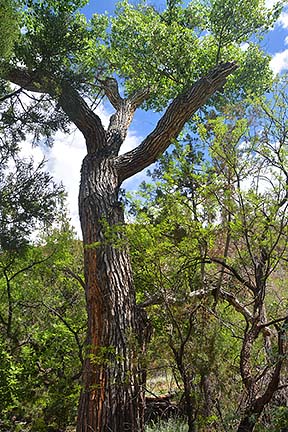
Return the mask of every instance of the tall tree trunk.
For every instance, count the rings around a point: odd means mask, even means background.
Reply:
[[[121,234],[117,233],[117,227],[123,223],[123,209],[118,200],[118,178],[112,159],[87,155],[83,161],[79,201],[80,217],[83,235],[87,309],[88,313],[88,325],[87,348],[83,377],[83,388],[81,394],[78,415],[77,432],[140,432],[144,429],[143,418],[144,399],[142,392],[140,379],[141,369],[138,364],[139,339],[138,334],[135,297],[127,248],[121,242]],[[107,237],[107,230],[112,229],[112,236],[119,240],[118,244]]]

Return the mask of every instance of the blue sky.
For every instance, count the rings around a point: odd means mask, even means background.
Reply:
[[[41,147],[34,149],[26,143],[23,146],[23,155],[26,156],[32,153],[37,162],[42,160],[44,156],[47,161],[47,167],[57,181],[62,181],[68,193],[68,206],[71,216],[72,221],[80,237],[80,227],[78,219],[78,207],[77,209],[81,162],[85,154],[85,145],[82,135],[76,130],[71,130],[70,135],[65,135],[57,133],[55,139],[55,143],[52,149],[45,149]],[[282,73],[288,70],[288,0],[287,6],[274,28],[264,39],[262,44],[265,50],[272,56],[271,65],[274,73]],[[152,112],[145,112],[140,110],[136,114],[130,129],[122,152],[128,151],[140,143],[145,136],[153,129],[159,119],[159,115]],[[94,13],[105,13],[112,14],[115,8],[116,0],[90,0],[88,5],[82,10],[88,18]],[[113,111],[107,104],[99,107],[97,114],[101,117],[104,127],[108,125],[109,117]],[[128,189],[136,189],[138,184],[145,178],[145,173],[142,172],[127,181],[124,186]],[[162,9],[165,4],[164,0],[154,0],[153,3],[157,8]],[[268,7],[271,6],[276,0],[265,0]],[[136,0],[130,1],[136,4]]]

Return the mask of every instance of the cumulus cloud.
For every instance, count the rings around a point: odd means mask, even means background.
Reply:
[[[142,137],[137,135],[136,133],[132,131],[128,131],[127,137],[126,138],[120,150],[120,154],[123,154],[131,150],[132,150],[138,146],[142,140]]]
[[[268,8],[270,8],[274,6],[278,1],[279,0],[265,0],[265,6]]]
[[[270,61],[270,66],[275,75],[282,72],[286,70],[288,70],[288,49],[284,50],[284,51],[276,53],[272,58],[271,63]]]
[[[276,52],[273,56],[271,61],[270,64],[271,68],[274,73],[274,74],[278,74],[288,70],[288,49],[284,49],[286,50]],[[282,12],[277,22],[278,26],[285,30],[288,30],[288,13],[287,8],[286,10]],[[288,43],[288,37],[287,35],[284,39],[284,44],[287,45]]]

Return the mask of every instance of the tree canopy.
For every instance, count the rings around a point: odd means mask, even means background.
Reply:
[[[18,11],[19,3],[14,0],[1,0],[0,5],[0,29],[2,37],[1,36],[0,51],[0,61],[9,59],[12,54],[15,43],[20,34],[20,15]]]

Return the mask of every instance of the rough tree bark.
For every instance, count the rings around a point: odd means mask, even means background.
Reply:
[[[61,84],[62,92],[59,97],[59,83],[55,84],[51,78],[24,69],[12,70],[8,74],[7,79],[27,90],[50,94],[62,108],[69,118],[83,134],[86,140],[87,154],[83,161],[79,199],[79,211],[83,235],[86,293],[88,318],[87,353],[84,366],[82,391],[79,404],[77,432],[143,432],[143,417],[144,403],[142,381],[143,372],[139,360],[139,353],[144,351],[146,326],[143,317],[139,318],[137,310],[130,263],[127,248],[123,245],[116,245],[104,234],[108,227],[113,231],[124,222],[123,209],[118,200],[118,191],[123,181],[153,163],[166,149],[172,141],[181,131],[184,125],[191,117],[215,92],[223,87],[227,77],[238,67],[233,63],[225,63],[218,66],[176,98],[172,102],[152,133],[135,149],[123,155],[118,156],[119,149],[124,140],[135,110],[150,95],[145,90],[125,99],[120,97],[116,81],[111,79],[101,83],[108,98],[115,109],[107,131],[103,127],[100,119],[89,107],[77,91],[67,81]]]

